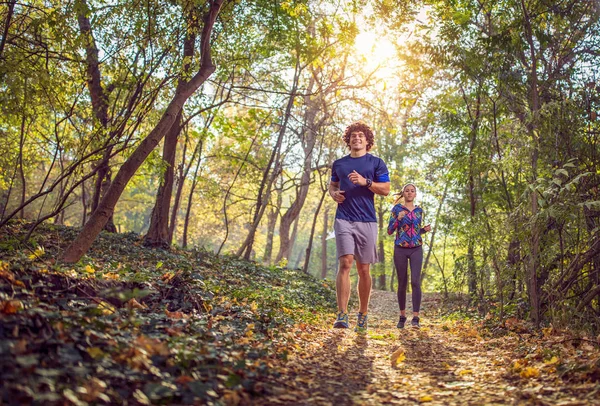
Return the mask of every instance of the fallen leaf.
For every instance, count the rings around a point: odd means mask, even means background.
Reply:
[[[169,336],[179,336],[183,334],[182,330],[180,329],[168,327],[165,330]]]
[[[540,373],[538,369],[534,367],[526,367],[521,371],[520,376],[523,378],[535,378],[539,377]]]
[[[141,348],[146,351],[150,355],[159,355],[166,356],[170,354],[169,348],[166,343],[162,342],[157,339],[150,338],[143,335],[139,335],[134,342],[135,345]]]
[[[101,302],[97,307],[101,312],[101,313],[105,315],[109,315],[115,313],[116,309],[116,308],[109,303],[105,302]]]
[[[0,302],[0,313],[7,314],[14,314],[22,310],[23,310],[24,306],[22,302],[19,300],[7,300],[9,301]]]
[[[187,375],[183,375],[179,377],[174,381],[180,384],[186,384],[190,382],[193,382],[195,379]]]
[[[116,273],[112,272],[108,272],[108,273],[103,274],[103,278],[106,279],[112,280],[116,280],[120,279],[120,275]]]
[[[105,354],[100,348],[96,347],[91,347],[86,350],[90,356],[94,359],[97,359],[102,358]]]
[[[191,316],[180,311],[171,312],[167,309],[165,309],[165,313],[167,316],[168,317],[174,319],[189,319],[190,317]]]
[[[405,352],[404,348],[401,347],[392,353],[391,358],[391,362],[393,367],[398,365],[400,363],[405,360]]]
[[[139,303],[134,297],[127,302],[127,307],[130,309],[148,309],[148,306],[144,304]]]
[[[427,395],[426,395],[419,398],[419,402],[424,403],[433,401],[433,398],[431,396]]]

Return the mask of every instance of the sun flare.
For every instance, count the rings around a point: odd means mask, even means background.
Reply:
[[[376,76],[381,77],[390,76],[394,67],[399,63],[396,54],[396,46],[386,36],[371,30],[365,31],[358,34],[355,40],[355,55],[357,59],[363,66],[364,71],[369,73],[376,71]]]

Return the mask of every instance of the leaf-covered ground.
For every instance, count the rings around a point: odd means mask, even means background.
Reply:
[[[597,338],[547,327],[538,332],[523,321],[511,318],[502,324],[490,317],[481,320],[460,318],[435,294],[425,295],[422,329],[398,330],[395,294],[373,291],[368,334],[329,328],[334,317],[335,293],[331,282],[320,281],[296,271],[258,265],[231,257],[218,257],[200,250],[150,250],[142,247],[139,235],[102,235],[86,258],[74,266],[62,265],[55,260],[77,231],[63,227],[44,226],[24,244],[28,224],[14,223],[0,232],[0,404],[212,404],[217,405],[266,404],[490,404],[575,405],[600,404],[600,344]]]
[[[277,372],[273,365],[276,361],[285,360],[295,347],[295,328],[319,322],[319,318],[331,311],[336,296],[330,283],[312,278],[297,271],[264,267],[231,257],[218,257],[203,251],[153,250],[142,248],[140,236],[102,234],[87,257],[75,266],[61,266],[55,260],[77,231],[68,228],[47,226],[41,229],[26,244],[20,241],[27,232],[26,225],[13,224],[0,234],[0,374],[2,382],[0,404],[92,404],[96,403],[173,404],[218,404],[247,403],[265,393],[265,383]]]
[[[301,342],[301,350],[296,351],[282,367],[286,372],[272,384],[272,395],[261,399],[257,404],[379,405],[384,404],[481,405],[486,404],[581,405],[600,404],[600,354],[597,341],[569,336],[549,328],[535,334],[526,323],[510,318],[505,329],[495,328],[495,338],[484,324],[465,321],[453,321],[441,316],[439,295],[425,294],[422,329],[407,328],[402,331],[396,328],[398,314],[395,293],[373,290],[371,301],[369,332],[363,336],[351,330],[330,329],[327,325],[304,333]]]

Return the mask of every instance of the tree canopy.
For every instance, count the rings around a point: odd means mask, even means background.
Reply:
[[[600,64],[599,7],[597,2],[532,0],[472,1],[242,1],[238,0],[117,2],[82,0],[68,2],[52,1],[5,2],[0,10],[2,25],[0,47],[0,228],[20,219],[30,222],[30,233],[43,222],[78,227],[81,231],[59,258],[68,263],[80,262],[101,231],[145,234],[144,244],[153,247],[201,247],[219,254],[230,253],[270,265],[275,263],[325,277],[335,275],[336,257],[329,235],[336,205],[326,193],[331,163],[348,152],[341,136],[347,125],[360,120],[370,125],[376,135],[373,153],[383,158],[390,168],[393,190],[412,181],[433,231],[426,238],[425,285],[428,290],[468,294],[471,304],[483,313],[530,318],[535,323],[573,321],[581,327],[598,330],[600,307],[600,153],[598,112],[600,88],[597,68]],[[385,260],[372,275],[381,289],[393,289],[392,245],[384,230],[392,200],[379,197],[380,236],[379,251]]]

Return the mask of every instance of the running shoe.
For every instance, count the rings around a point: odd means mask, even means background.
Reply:
[[[349,321],[348,314],[344,312],[339,312],[336,320],[334,323],[333,327],[336,328],[349,328]]]
[[[367,319],[368,315],[363,313],[359,312],[357,318],[357,324],[355,328],[355,331],[361,333],[365,333],[367,329],[368,324]]]
[[[415,328],[420,328],[420,326],[419,321],[420,321],[419,317],[415,316],[414,316],[411,321],[411,326]]]
[[[404,316],[400,316],[399,323],[398,321],[397,328],[402,329],[404,329],[407,318]]]

